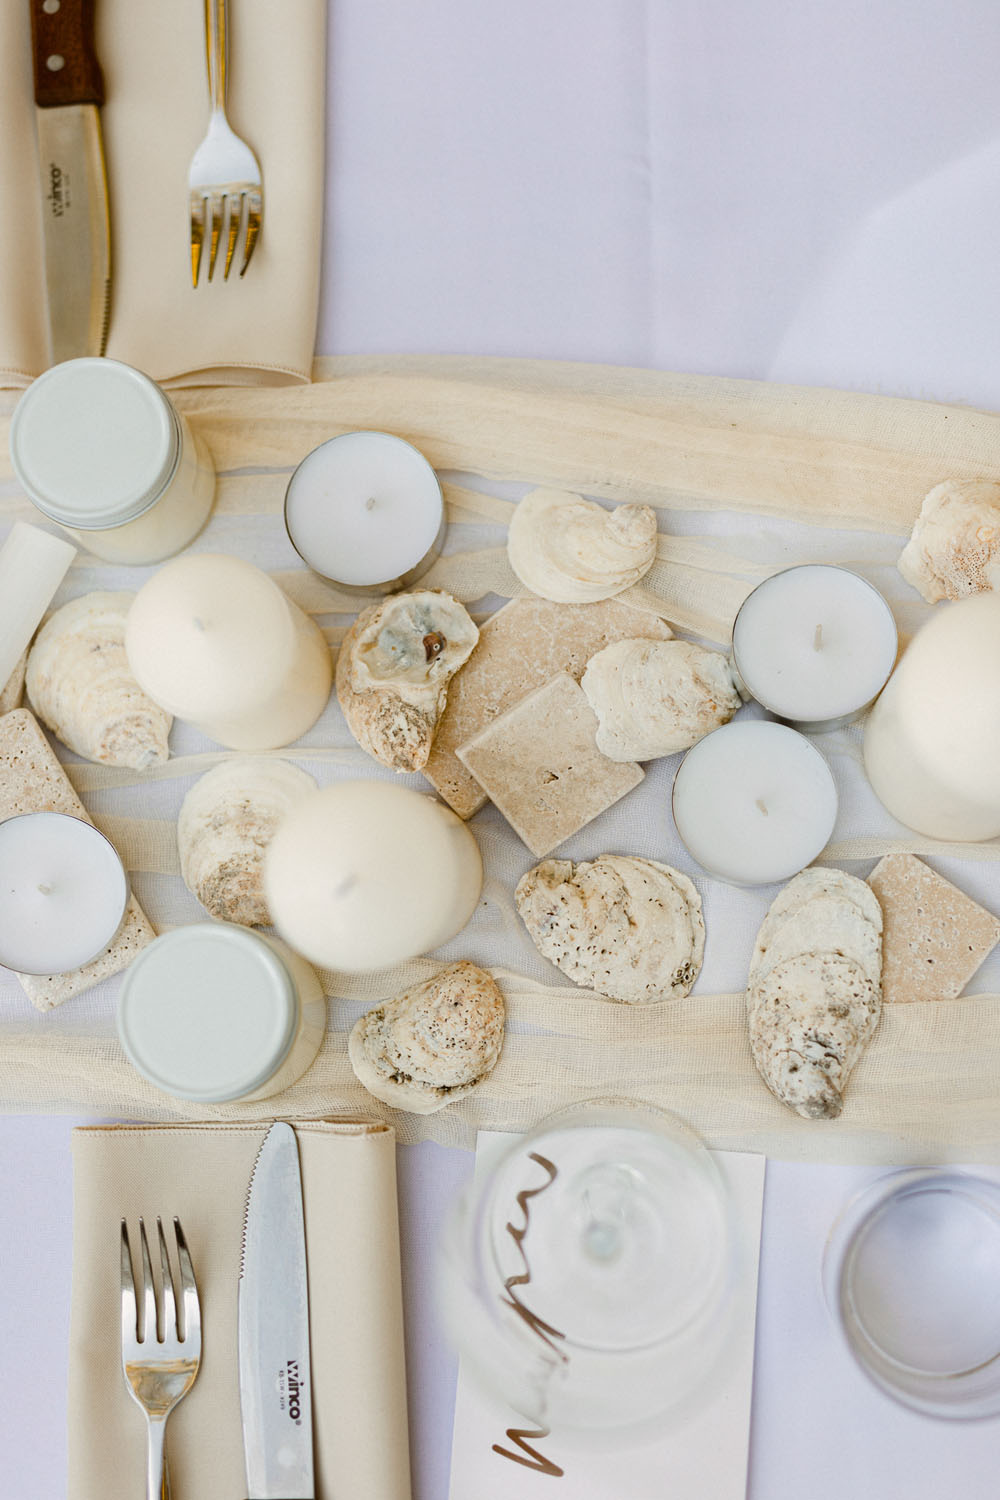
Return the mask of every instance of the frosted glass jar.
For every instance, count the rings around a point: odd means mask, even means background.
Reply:
[[[9,435],[13,469],[33,505],[95,555],[113,563],[150,564],[179,552],[201,531],[211,513],[215,490],[215,470],[207,448],[157,384],[135,368],[106,358],[79,358],[53,366],[30,385],[16,406]]]
[[[168,1095],[201,1103],[262,1099],[275,1095],[297,1081],[313,1062],[323,1041],[327,1008],[322,987],[313,969],[281,941],[230,923],[210,922],[181,927],[158,938],[140,952],[127,971],[120,994],[117,1021],[119,1038],[129,1059],[144,1078]]]

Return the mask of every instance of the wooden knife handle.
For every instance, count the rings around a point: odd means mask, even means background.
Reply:
[[[32,30],[35,102],[41,108],[83,104],[101,105],[105,102],[104,83],[95,48],[95,0],[29,0]]]

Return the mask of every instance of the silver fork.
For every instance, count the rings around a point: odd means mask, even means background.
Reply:
[[[228,279],[246,206],[246,234],[240,277],[246,273],[262,227],[263,199],[260,167],[250,147],[233,131],[226,116],[228,57],[228,0],[205,0],[205,20],[208,76],[211,110],[208,131],[194,154],[189,171],[191,269],[193,286],[197,288],[203,243],[207,232],[209,239],[208,281],[213,277],[224,221],[228,215],[224,278]]]
[[[172,1410],[191,1388],[199,1370],[201,1347],[201,1323],[199,1299],[188,1248],[179,1219],[173,1218],[179,1272],[180,1318],[162,1225],[158,1215],[157,1230],[159,1245],[161,1294],[158,1302],[153,1280],[145,1224],[139,1219],[141,1262],[141,1301],[137,1298],[126,1220],[121,1221],[121,1307],[122,1367],[127,1388],[147,1418],[147,1500],[160,1500],[170,1492],[166,1481],[164,1440],[166,1421]]]

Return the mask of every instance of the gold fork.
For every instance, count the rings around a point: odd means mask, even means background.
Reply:
[[[228,221],[223,278],[228,279],[246,207],[246,232],[240,277],[246,273],[262,227],[263,201],[260,166],[250,147],[232,130],[226,115],[228,60],[228,0],[205,0],[206,47],[211,111],[207,133],[194,154],[189,171],[190,227],[190,250],[193,287],[197,288],[204,238],[209,235],[208,281],[213,277],[224,221]]]

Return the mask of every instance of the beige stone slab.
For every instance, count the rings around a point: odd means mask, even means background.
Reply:
[[[486,794],[455,752],[535,689],[563,671],[579,681],[591,656],[615,641],[634,638],[667,640],[673,634],[668,624],[655,615],[615,599],[589,604],[559,604],[527,595],[510,601],[482,625],[477,648],[449,685],[448,702],[423,772],[441,795],[463,819],[471,817],[487,800]]]
[[[529,694],[458,750],[456,754],[535,856],[544,857],[636,786],[645,775],[636,763],[611,761],[598,750],[595,741],[598,721],[576,680],[564,672]]]
[[[27,648],[14,668],[9,678],[0,691],[0,716],[21,706],[23,699],[28,651]]]
[[[73,788],[33,714],[22,707],[0,717],[0,819],[35,811],[55,811],[93,822]],[[132,896],[121,928],[112,943],[96,958],[80,969],[57,975],[17,975],[31,1002],[43,1012],[125,968],[138,951],[155,938],[155,931],[136,900]]]
[[[1000,920],[912,854],[887,854],[872,872],[868,882],[882,906],[884,920],[882,985],[885,1002],[902,1002],[956,999],[1000,938]]]

